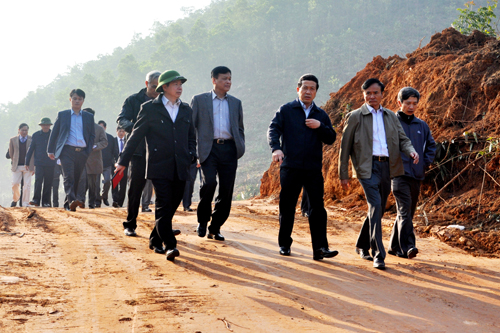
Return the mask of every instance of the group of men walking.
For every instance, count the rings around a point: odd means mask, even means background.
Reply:
[[[21,124],[18,136],[11,139],[8,152],[12,159],[13,183],[33,171],[31,157],[34,153],[37,178],[35,189],[41,188],[42,179],[50,187],[56,160],[60,160],[66,197],[64,206],[71,211],[84,206],[85,191],[89,188],[89,209],[107,200],[113,166],[116,178],[130,172],[127,219],[123,224],[125,236],[136,236],[137,220],[143,192],[149,181],[155,192],[155,225],[149,237],[149,247],[156,253],[165,254],[168,261],[180,255],[175,236],[181,232],[173,228],[172,219],[184,196],[184,210],[189,212],[193,183],[199,167],[201,176],[200,199],[197,210],[197,236],[224,241],[221,228],[229,217],[238,162],[245,152],[245,141],[242,102],[229,94],[233,75],[228,67],[220,66],[211,71],[212,91],[193,96],[190,105],[180,99],[186,78],[173,69],[162,73],[154,71],[147,74],[145,88],[127,98],[117,119],[118,127],[116,139],[105,132],[106,122],[95,124],[93,109],[82,109],[85,93],[78,88],[70,92],[71,109],[59,112],[52,132],[50,119],[44,118],[40,123],[42,130],[29,137],[26,124]],[[352,176],[358,178],[366,196],[368,211],[356,243],[356,251],[362,259],[371,260],[375,268],[384,269],[386,254],[382,240],[381,220],[391,188],[396,199],[397,215],[391,235],[389,254],[411,259],[418,254],[412,222],[425,169],[432,163],[435,152],[435,143],[426,123],[414,115],[420,99],[420,93],[411,87],[402,88],[398,96],[399,111],[395,113],[381,106],[385,86],[377,79],[368,79],[361,87],[365,102],[360,108],[347,114],[343,129],[339,161],[339,174],[341,185],[346,191],[349,187],[348,162],[352,161]],[[297,201],[302,190],[304,213],[309,220],[314,260],[336,257],[338,251],[330,249],[327,238],[327,215],[324,205],[324,181],[322,171],[323,145],[335,143],[336,133],[326,112],[313,103],[319,87],[319,80],[312,74],[305,74],[298,80],[297,99],[281,106],[270,123],[267,135],[273,161],[280,164],[279,253],[284,256],[291,256],[292,235]],[[126,175],[118,184],[113,201],[115,207],[122,206],[126,185]],[[42,199],[36,192],[33,201],[50,206],[50,192],[44,189]],[[101,173],[104,178],[103,194],[99,196],[99,186]],[[213,209],[212,204],[217,184],[220,188]],[[20,192],[13,187],[15,202]],[[149,207],[143,203],[143,211]]]

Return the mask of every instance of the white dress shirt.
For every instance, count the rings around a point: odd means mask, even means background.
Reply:
[[[366,104],[370,112],[372,113],[373,117],[373,156],[384,156],[388,157],[389,155],[387,145],[386,136],[383,117],[383,108],[381,104],[378,110],[376,110],[372,107],[370,105]]]
[[[162,99],[162,101],[170,116],[174,124],[178,113],[180,104],[181,104],[181,100],[179,99],[174,103],[170,102],[163,94]]]

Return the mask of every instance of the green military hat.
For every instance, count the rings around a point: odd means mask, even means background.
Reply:
[[[163,85],[173,81],[180,80],[182,81],[182,83],[186,82],[187,80],[186,78],[182,76],[176,71],[172,70],[168,70],[161,74],[159,78],[159,82],[157,88],[156,87],[156,92],[161,92],[163,91],[162,87]]]
[[[41,118],[39,125],[52,125],[52,123],[50,119],[51,118],[45,117],[43,118]]]

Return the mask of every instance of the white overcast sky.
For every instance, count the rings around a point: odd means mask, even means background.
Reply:
[[[151,27],[155,21],[164,22],[185,17],[181,7],[193,7],[198,10],[209,5],[212,0],[165,0],[161,1],[101,0],[70,1],[56,0],[28,1],[3,1],[0,5],[0,104],[11,102],[17,103],[31,91],[48,84],[59,74],[67,73],[68,67],[96,59],[99,54],[109,54],[117,47],[126,47],[135,33],[140,33],[144,36],[149,35]]]

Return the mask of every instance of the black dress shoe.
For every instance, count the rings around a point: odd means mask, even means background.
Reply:
[[[375,258],[374,260],[373,267],[377,269],[384,270],[385,270],[385,263],[383,259]]]
[[[117,202],[113,202],[112,205],[114,208],[119,208],[120,207],[118,203]]]
[[[109,206],[109,201],[107,199],[103,199],[103,201],[104,205]]]
[[[356,253],[360,255],[360,258],[365,260],[372,261],[373,261],[373,259],[370,255],[368,250],[365,250],[360,248],[356,248]]]
[[[220,241],[224,241],[225,239],[223,235],[219,232],[215,233],[211,233],[209,232],[207,236],[207,238],[212,239],[214,239]]]
[[[153,249],[155,253],[161,254],[165,254],[166,252],[166,248],[162,246],[160,247],[150,244],[149,247],[152,251]]]
[[[300,214],[304,217],[308,218],[309,217],[309,213],[305,212],[303,212]]]
[[[319,249],[314,251],[313,258],[315,260],[321,260],[325,258],[330,258],[334,257],[339,254],[338,253],[336,250],[332,251],[327,248],[321,248]]]
[[[388,254],[402,258],[408,258],[408,256],[407,255],[391,249],[392,250],[388,250]]]
[[[11,204],[10,208],[11,207],[16,207],[17,203],[16,201],[12,201]]]
[[[418,252],[419,252],[417,248],[412,248],[408,250],[407,255],[408,259],[411,259],[417,256]]]
[[[96,203],[95,208],[101,208],[101,204],[97,204]]]
[[[130,228],[125,228],[124,230],[124,234],[127,236],[133,237],[137,236],[137,235],[134,229]]]
[[[286,247],[280,247],[280,252],[279,250],[280,255],[286,256],[290,256],[291,254],[291,249]]]
[[[52,207],[51,206],[50,204],[43,204],[43,207],[48,208]]]
[[[144,208],[142,208],[142,212],[152,212],[152,210],[148,207]]]
[[[193,209],[189,207],[185,208],[184,207],[184,211],[191,212],[193,211]]]
[[[40,206],[39,203],[36,202],[32,200],[33,201],[28,202],[30,203],[28,204],[36,207]]]
[[[170,261],[174,261],[175,257],[179,256],[180,254],[178,250],[179,249],[174,248],[166,251],[166,259]]]
[[[199,223],[197,229],[197,233],[199,237],[205,237],[207,230],[207,223],[205,222],[203,223]]]
[[[176,236],[178,235],[181,234],[181,231],[177,229],[172,229],[172,231],[175,237]]]

